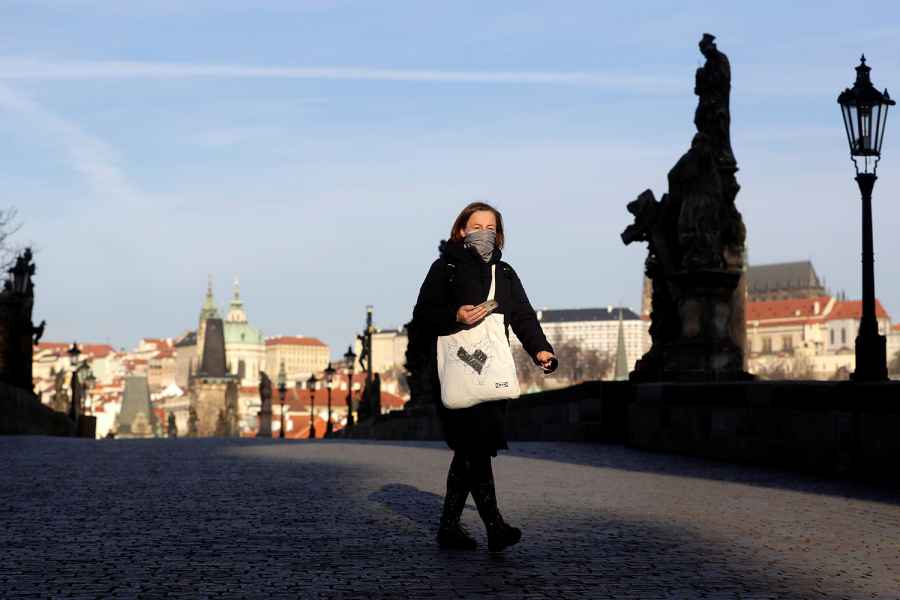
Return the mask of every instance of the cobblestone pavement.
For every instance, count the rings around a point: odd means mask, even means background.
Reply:
[[[440,552],[433,540],[451,453],[441,443],[289,442],[246,440],[85,440],[30,437],[0,438],[0,595],[4,598],[45,597],[78,598],[454,598],[558,599],[563,598],[900,598],[900,496],[895,492],[779,472],[636,451],[614,446],[549,443],[517,443],[494,461],[501,510],[508,521],[524,529],[523,542],[499,555],[488,555],[483,530],[471,500],[463,519],[481,542],[477,552]]]

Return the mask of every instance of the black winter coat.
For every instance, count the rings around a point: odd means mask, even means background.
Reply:
[[[459,306],[479,304],[487,299],[491,281],[491,266],[496,265],[495,300],[499,303],[495,313],[503,315],[508,339],[510,326],[532,360],[539,351],[554,351],[544,334],[519,278],[511,266],[501,260],[501,252],[496,248],[490,262],[486,263],[472,250],[465,248],[461,242],[441,242],[440,256],[432,265],[421,287],[413,315],[414,322],[434,340],[429,346],[432,356],[431,364],[436,368],[436,337],[460,331],[463,326],[455,320]],[[446,442],[451,449],[495,456],[498,449],[507,449],[505,429],[506,400],[486,402],[464,409],[448,409],[440,402],[438,394],[438,405]]]

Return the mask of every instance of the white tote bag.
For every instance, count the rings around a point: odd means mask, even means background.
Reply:
[[[492,313],[473,327],[447,336],[437,336],[437,363],[442,403],[449,409],[466,408],[485,401],[519,398],[520,393],[515,364],[505,330],[503,314]],[[492,265],[492,280],[487,300],[494,299],[496,283],[496,267]]]

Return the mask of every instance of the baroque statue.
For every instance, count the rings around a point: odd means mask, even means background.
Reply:
[[[706,61],[695,73],[695,90],[699,102],[693,119],[696,129],[689,148],[668,173],[668,192],[658,201],[651,190],[646,190],[626,206],[635,221],[622,232],[623,243],[646,242],[649,248],[644,270],[652,284],[650,332],[653,346],[637,363],[630,379],[639,381],[694,380],[739,380],[751,378],[744,370],[745,308],[745,226],[734,201],[740,188],[735,176],[738,169],[730,141],[730,107],[731,69],[727,56],[717,49],[714,36],[705,33],[698,46]]]

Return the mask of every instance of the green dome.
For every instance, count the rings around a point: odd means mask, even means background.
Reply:
[[[251,344],[264,345],[264,338],[262,332],[258,329],[251,326],[245,322],[234,322],[226,321],[224,329],[225,344]]]

